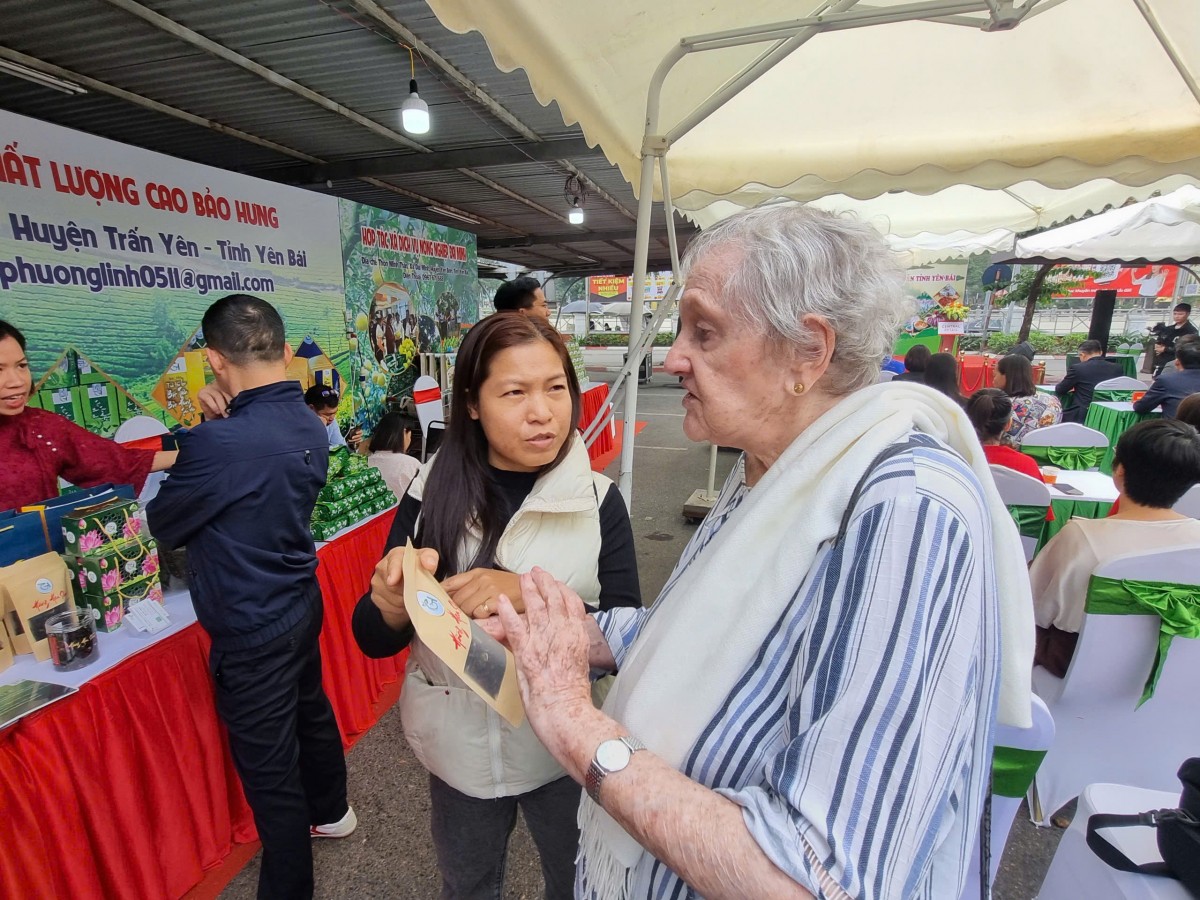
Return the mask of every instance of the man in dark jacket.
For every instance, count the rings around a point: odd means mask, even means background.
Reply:
[[[1065,378],[1055,386],[1055,392],[1064,403],[1063,421],[1083,423],[1092,400],[1095,387],[1101,382],[1122,376],[1123,372],[1119,364],[1104,358],[1102,345],[1097,340],[1086,340],[1079,347],[1079,362],[1071,366]],[[1072,391],[1074,395],[1074,404],[1067,409],[1065,400]]]
[[[1194,337],[1186,337],[1177,341],[1174,348],[1174,370],[1168,369],[1157,378],[1144,396],[1133,404],[1134,411],[1140,413],[1150,412],[1161,406],[1163,418],[1173,418],[1181,400],[1193,393],[1200,392],[1200,340]]]
[[[1199,333],[1197,328],[1190,320],[1191,305],[1182,301],[1174,307],[1172,324],[1159,323],[1152,328],[1155,342],[1155,374],[1159,375],[1168,370],[1175,357],[1176,344],[1179,340],[1188,336],[1195,336]]]
[[[320,420],[306,407],[299,382],[287,380],[286,366],[291,357],[280,316],[269,303],[248,295],[230,295],[214,303],[202,317],[206,354],[220,391],[232,398],[227,417],[205,422],[181,437],[178,463],[147,510],[151,531],[165,548],[188,547],[189,583],[197,617],[211,637],[210,663],[218,712],[228,728],[231,749],[263,846],[258,898],[312,898],[313,891],[311,837],[346,837],[357,821],[346,800],[346,769],[339,731],[322,683],[318,640],[323,614],[310,521],[316,498],[327,477],[328,439]]]

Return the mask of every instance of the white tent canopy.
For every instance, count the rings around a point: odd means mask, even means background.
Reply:
[[[1013,259],[1040,259],[1050,261],[1155,263],[1159,262],[1200,263],[1200,187],[1188,185],[1166,196],[1151,199],[1067,225],[1018,241],[1012,255]]]
[[[1107,178],[1090,180],[1070,188],[1051,189],[1035,181],[1026,181],[1001,189],[987,189],[969,185],[954,185],[925,196],[901,190],[861,201],[838,193],[808,201],[808,205],[836,213],[849,212],[870,223],[883,234],[893,236],[892,245],[898,249],[944,249],[948,244],[973,252],[1010,250],[1016,234],[1055,225],[1066,220],[1103,212],[1106,208],[1119,206],[1169,192],[1198,180],[1185,175],[1172,175],[1145,185],[1131,186]],[[681,210],[703,229],[743,208],[742,203],[759,206],[768,195],[764,186],[759,194],[747,189],[712,203],[700,210]]]
[[[652,198],[657,194],[692,211],[729,196],[745,206],[781,196],[803,202],[834,194],[865,200],[894,190],[925,196],[959,184],[999,190],[1030,180],[1060,190],[1102,177],[1137,187],[1175,175],[1200,176],[1200,21],[1195,0],[764,0],[752,4],[690,0],[608,0],[602,3],[565,3],[560,0],[427,0],[439,20],[453,31],[480,31],[502,70],[524,69],[540,102],[557,101],[566,122],[575,122],[633,184],[639,200],[629,367],[636,367],[648,346],[640,338]],[[620,487],[628,502],[632,492],[632,439],[622,449]],[[634,434],[637,384],[626,377],[625,434]],[[926,225],[916,230],[950,230],[963,227]],[[747,199],[754,183],[767,189]]]
[[[925,195],[956,183],[1002,189],[1026,180],[1061,189],[1102,176],[1137,186],[1182,172],[1200,177],[1200,20],[1194,0],[1041,0],[1016,29],[987,33],[978,27],[987,20],[962,10],[1014,7],[1010,0],[942,1],[943,21],[908,21],[820,33],[670,144],[672,194],[683,208],[698,209],[732,194],[740,205],[757,205],[738,193],[763,184],[771,195],[805,201],[835,193],[866,199],[895,189]],[[453,31],[480,30],[501,69],[524,68],[539,101],[555,101],[639,190],[638,170],[647,115],[647,94],[658,63],[681,47],[681,38],[822,14],[826,22],[901,6],[900,0],[760,0],[752,5],[701,0],[608,0],[602,3],[564,3],[559,0],[429,0],[438,18]],[[659,133],[665,135],[767,49],[772,42],[692,52],[677,63],[663,84]]]

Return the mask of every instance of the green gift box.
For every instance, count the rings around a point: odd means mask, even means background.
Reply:
[[[78,593],[76,597],[76,606],[90,608],[100,631],[111,632],[119,628],[123,621],[124,615],[130,604],[148,597],[162,603],[161,581],[157,569],[154,572],[125,580],[106,593]],[[81,574],[77,572],[75,584],[79,584]],[[75,571],[69,563],[69,568]]]
[[[114,434],[119,422],[116,386],[108,383],[91,383],[72,389],[79,393],[85,426],[90,430],[104,434]]]
[[[79,592],[94,595],[106,595],[125,584],[158,573],[160,566],[156,543],[150,539],[142,541],[129,541],[111,546],[103,552],[90,556],[70,558],[68,565],[76,574],[76,582]]]
[[[137,515],[140,508],[137,501],[115,498],[106,502],[91,506],[85,505],[70,510],[63,515],[62,522],[65,549],[68,554],[77,557],[87,557],[110,552],[115,547],[128,542],[147,539],[149,535],[144,533],[144,527]]]
[[[83,412],[79,397],[69,386],[53,389],[42,389],[39,394],[41,408],[53,412],[66,418],[73,422],[82,426],[84,422]]]
[[[43,378],[41,384],[42,390],[53,390],[73,387],[79,384],[75,353],[68,351],[61,356]]]
[[[85,385],[93,384],[108,383],[107,377],[102,373],[95,369],[89,360],[81,354],[70,354],[75,356],[75,366],[77,374],[76,384]]]
[[[377,469],[369,468],[368,470],[344,477],[329,481],[321,491],[318,497],[318,502],[326,503],[347,498],[357,493],[366,485],[376,482],[381,476]]]

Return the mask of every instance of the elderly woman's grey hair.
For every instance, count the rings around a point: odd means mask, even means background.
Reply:
[[[682,263],[682,279],[700,257],[727,250],[739,251],[726,275],[723,298],[733,316],[783,350],[803,359],[815,357],[821,350],[812,333],[802,325],[802,317],[811,314],[826,318],[837,338],[831,365],[822,379],[821,389],[837,397],[877,382],[881,361],[890,354],[903,321],[912,315],[913,305],[904,292],[904,275],[884,239],[869,225],[853,218],[796,205],[759,207],[727,218],[693,238]]]

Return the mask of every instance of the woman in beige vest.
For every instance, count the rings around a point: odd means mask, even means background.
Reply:
[[[400,504],[385,555],[352,620],[356,639],[368,657],[386,657],[411,647],[400,709],[408,743],[430,773],[432,832],[443,880],[442,900],[480,900],[501,897],[507,843],[519,806],[540,853],[548,900],[572,898],[580,790],[537,739],[528,723],[513,729],[416,639],[404,607],[401,570],[406,540],[413,539],[423,566],[434,572],[460,607],[477,619],[495,615],[500,593],[519,599],[518,575],[539,566],[573,587],[592,608],[640,605],[632,532],[622,497],[610,480],[593,473],[577,427],[581,396],[571,360],[558,334],[543,318],[498,312],[470,330],[458,354],[452,398],[452,414],[439,453],[421,468]]]

